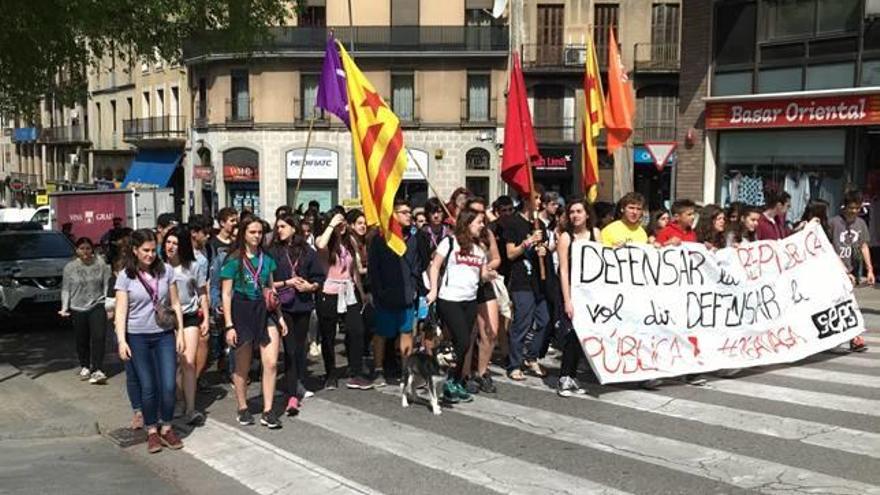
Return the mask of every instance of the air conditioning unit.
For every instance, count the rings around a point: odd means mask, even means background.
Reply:
[[[567,66],[571,66],[584,65],[586,62],[586,58],[587,52],[585,47],[566,47],[564,53],[564,64]]]

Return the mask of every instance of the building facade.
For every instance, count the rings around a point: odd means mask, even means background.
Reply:
[[[681,86],[683,98],[680,107],[678,137],[683,146],[679,153],[678,183],[680,195],[725,204],[735,201],[760,205],[768,192],[784,190],[793,196],[788,221],[797,221],[809,201],[820,199],[830,204],[830,212],[835,213],[847,188],[864,189],[872,199],[880,196],[880,26],[875,21],[880,12],[873,12],[873,3],[862,0],[751,0],[705,2],[685,0]]]
[[[278,205],[319,201],[323,210],[358,196],[349,131],[335,118],[314,109],[327,36],[331,28],[370,81],[400,119],[410,162],[399,194],[420,203],[433,194],[419,169],[425,172],[441,197],[448,197],[455,188],[463,186],[489,198],[500,193],[500,130],[503,126],[508,53],[508,30],[488,15],[492,0],[453,0],[440,3],[432,0],[364,0],[350,3],[345,0],[309,1],[306,13],[286,27],[274,29],[274,44],[246,59],[234,54],[191,46],[184,50],[194,110],[192,139],[194,151],[186,162],[186,184],[195,193],[197,210],[210,213],[225,205],[251,209],[261,215],[270,215]],[[310,124],[313,130],[308,152],[303,158]]]
[[[600,70],[607,81],[609,31],[614,30],[623,62],[633,81],[637,99],[636,128],[631,142],[612,158],[604,152],[604,136],[600,138],[600,173],[599,200],[612,201],[629,191],[636,190],[644,194],[653,209],[670,200],[673,184],[671,170],[674,158],[658,167],[645,145],[674,142],[677,112],[680,39],[680,5],[678,1],[625,0],[616,2],[581,0],[524,0],[521,35],[525,79],[528,89],[537,139],[543,160],[535,166],[535,181],[564,195],[579,193],[582,179],[580,173],[584,68],[589,37],[595,40]]]

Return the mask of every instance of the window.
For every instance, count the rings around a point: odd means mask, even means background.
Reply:
[[[537,56],[539,61],[544,65],[558,66],[562,64],[563,56],[564,10],[564,5],[537,5]]]
[[[129,119],[133,119],[133,100],[130,96],[126,98],[128,114],[127,115]]]
[[[489,177],[467,177],[465,187],[475,196],[480,197],[488,200],[490,196],[489,185]]]
[[[320,76],[316,74],[301,74],[300,78],[301,86],[301,95],[300,119],[304,121],[309,119],[314,115],[319,121],[324,118],[323,110],[316,109],[318,88],[319,84]]]
[[[613,29],[616,40],[620,43],[620,39],[618,36],[618,17],[619,6],[616,4],[596,4],[594,8],[594,27],[593,38],[596,45],[598,61],[601,66],[607,66],[608,56],[608,47],[609,29]]]
[[[499,21],[492,17],[490,11],[492,8],[492,2],[488,2],[488,7],[484,8],[471,8],[472,3],[468,2],[465,12],[465,26],[487,26],[498,25]]]
[[[150,91],[144,91],[142,94],[142,117],[145,118],[150,117],[151,113]]]
[[[196,112],[196,117],[200,119],[205,119],[207,116],[207,87],[205,78],[199,78],[198,83],[198,98]]]
[[[851,62],[838,63],[808,66],[806,74],[806,90],[816,90],[853,87],[855,68],[855,63]]]
[[[652,51],[656,55],[671,53],[674,47],[674,52],[677,58],[679,40],[680,8],[678,4],[657,3],[652,6],[652,29],[651,33]]]
[[[419,26],[419,0],[391,0],[391,26]]]
[[[467,116],[469,122],[488,122],[490,119],[490,74],[469,73],[467,77],[467,89],[468,93],[467,106]]]
[[[798,91],[802,89],[802,77],[803,69],[800,67],[791,67],[787,68],[763,69],[759,71],[758,84],[758,93],[768,93],[792,91]]]
[[[249,88],[249,74],[247,70],[241,69],[231,71],[231,117],[236,120],[250,120],[251,114]]]
[[[466,152],[466,170],[490,170],[490,155],[488,151],[482,148],[473,148]]]
[[[843,33],[856,31],[859,25],[859,17],[861,9],[861,0],[765,0],[764,9],[766,13],[763,20],[762,39],[767,40],[809,36],[821,33]]]
[[[164,89],[156,89],[157,99],[157,110],[156,112],[159,117],[163,116],[165,112],[165,96]]]
[[[392,96],[392,109],[402,122],[415,122],[414,74],[392,74],[391,78]]]
[[[302,27],[326,27],[326,6],[307,6],[298,18],[298,25]]]
[[[871,60],[863,62],[862,66],[861,83],[862,86],[873,86],[880,85],[880,60]]]
[[[860,5],[860,0],[819,0],[818,9],[818,33],[840,31],[849,32],[857,30],[859,25]]]
[[[97,134],[97,138],[100,140],[102,136],[102,125],[101,104],[98,102],[95,103],[96,109],[96,118]]]
[[[714,45],[716,65],[747,64],[754,62],[755,48],[756,14],[757,10],[755,2],[725,2],[718,5],[715,10],[715,34]]]
[[[114,134],[117,132],[117,107],[116,100],[111,100],[110,103],[111,108],[112,130]]]
[[[638,95],[638,102],[636,106],[638,114],[636,120],[639,124],[642,141],[666,141],[675,139],[675,132],[678,101],[675,88],[667,86],[650,86],[639,90]]]

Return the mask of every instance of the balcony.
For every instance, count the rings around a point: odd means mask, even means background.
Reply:
[[[497,118],[496,114],[497,98],[492,98],[486,106],[471,106],[468,98],[461,98],[461,127],[468,128],[493,127],[497,126]]]
[[[525,44],[523,48],[523,58],[522,62],[524,70],[538,71],[545,70],[560,71],[583,72],[585,67],[587,52],[587,46],[574,44],[559,45],[537,44]],[[604,62],[599,65],[604,66]]]
[[[535,132],[535,137],[539,144],[575,142],[579,137],[577,130],[575,118],[568,118],[553,122],[536,122],[533,127]]]
[[[253,115],[253,98],[240,97],[226,100],[226,125],[230,127],[252,127],[254,122]]]
[[[382,55],[411,54],[421,56],[448,57],[456,55],[487,57],[507,57],[509,47],[509,35],[507,26],[342,26],[338,27],[282,27],[270,28],[270,41],[255,43],[251,51],[296,56],[322,57],[330,30],[353,55]],[[229,46],[224,31],[215,31],[188,42],[184,45],[183,60],[238,58],[242,56],[241,50],[234,50]]]
[[[71,125],[69,126],[60,126],[44,128],[40,134],[40,141],[45,143],[60,144],[85,144],[90,142],[83,126],[79,125]]]
[[[666,43],[662,44],[646,43],[636,43],[634,47],[634,72],[678,72],[680,69],[680,44],[676,43]]]
[[[661,142],[665,141],[672,142],[676,141],[676,127],[673,125],[666,124],[662,125],[647,125],[634,128],[633,139],[634,143],[657,142]]]
[[[308,128],[310,118],[314,115],[315,119],[313,124],[313,128],[328,128],[331,124],[330,115],[326,113],[322,109],[314,108],[306,108],[301,99],[295,98],[293,103],[294,107],[294,126]]]
[[[173,141],[184,141],[186,138],[186,118],[182,116],[159,116],[153,117],[123,120],[123,140],[127,142],[142,142],[148,140]]]

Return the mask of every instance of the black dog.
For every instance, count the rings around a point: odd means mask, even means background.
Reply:
[[[439,398],[442,393],[442,388],[445,383],[448,370],[455,367],[456,358],[453,346],[448,343],[443,343],[434,349],[433,354],[429,354],[426,350],[420,349],[409,356],[404,362],[401,384],[401,403],[404,408],[409,407],[410,403],[415,401],[417,389],[425,384],[428,394],[428,398],[433,415],[441,415],[441,409],[439,403]]]

